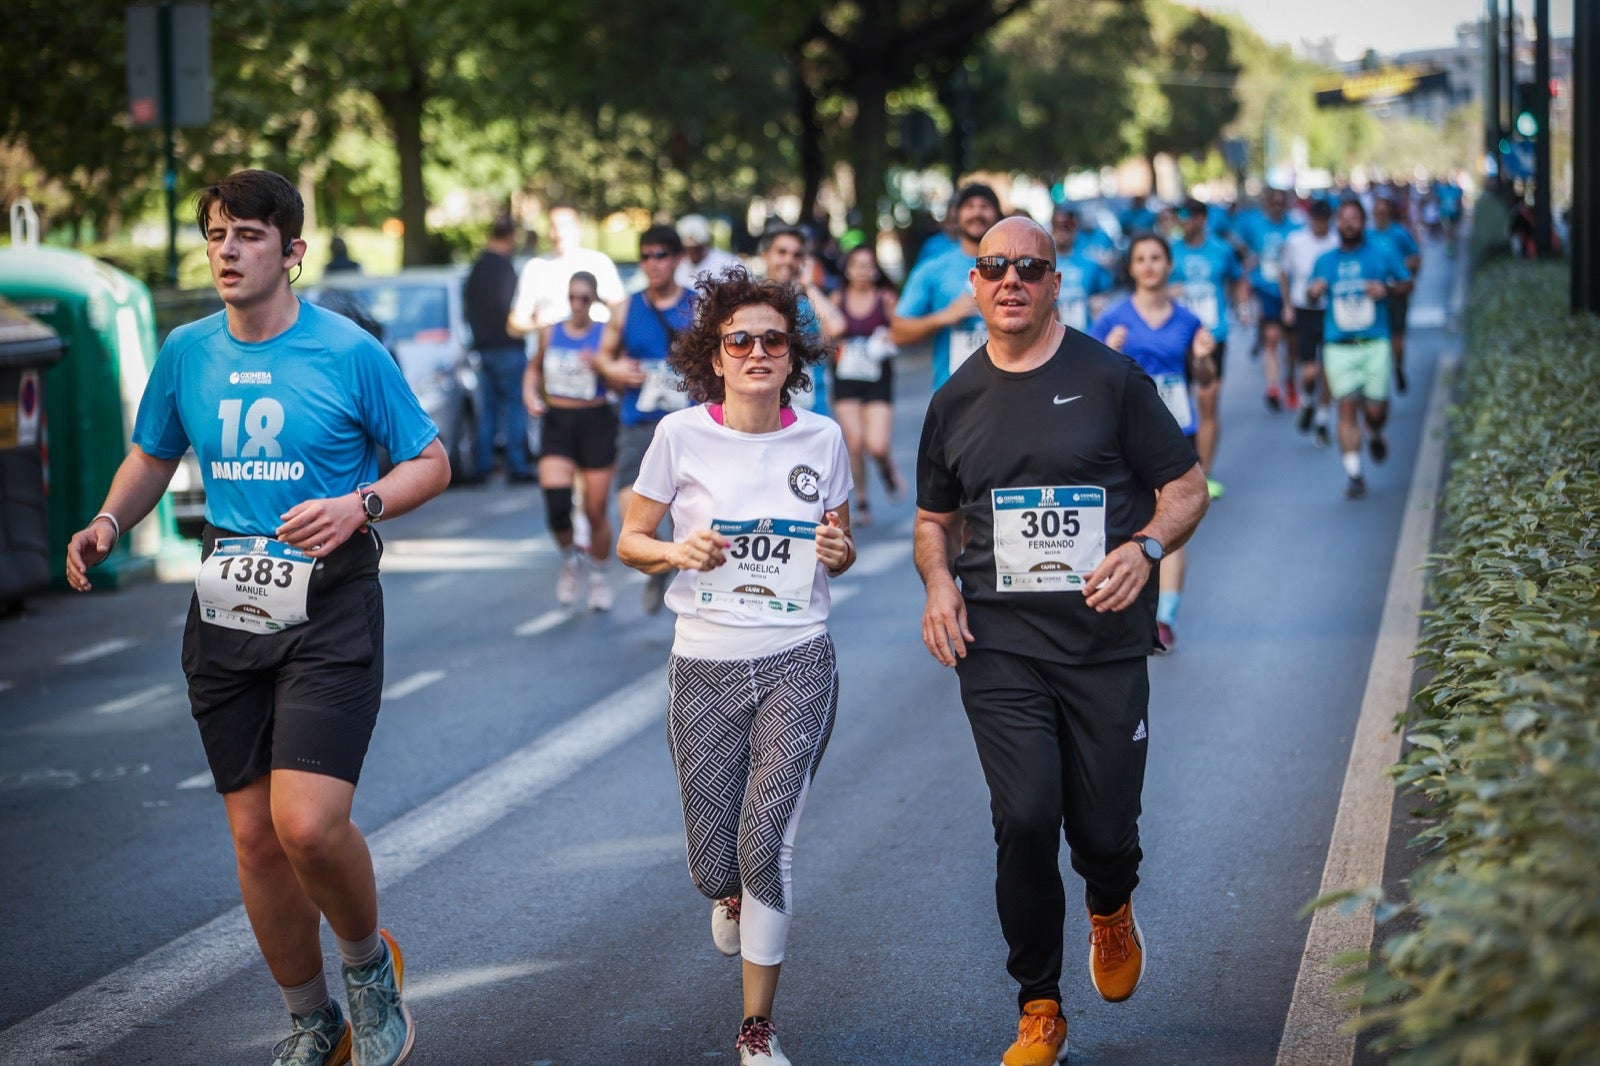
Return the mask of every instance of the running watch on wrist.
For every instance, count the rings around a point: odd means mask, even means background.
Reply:
[[[1152,564],[1157,563],[1164,557],[1164,546],[1157,540],[1144,534],[1136,534],[1130,538],[1139,546],[1142,553]]]
[[[360,497],[365,515],[368,522],[375,522],[381,519],[384,513],[384,503],[382,499],[371,487],[358,487],[357,492]]]

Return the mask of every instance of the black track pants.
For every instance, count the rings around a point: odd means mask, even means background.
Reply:
[[[1038,998],[1060,999],[1065,896],[1058,860],[1063,829],[1074,869],[1086,882],[1086,901],[1092,913],[1110,914],[1128,900],[1137,883],[1141,852],[1137,825],[1147,752],[1148,672],[1145,658],[1088,666],[1068,666],[996,651],[972,649],[957,667],[963,698],[990,793],[997,852],[996,900],[1003,933],[1009,946],[1008,970],[1019,985],[1019,1005]]]

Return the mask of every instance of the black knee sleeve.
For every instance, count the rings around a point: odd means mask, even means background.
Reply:
[[[546,504],[548,524],[552,533],[563,534],[572,532],[573,489],[569,486],[562,488],[548,488],[542,489]]]

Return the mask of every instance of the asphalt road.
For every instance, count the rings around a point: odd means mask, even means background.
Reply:
[[[663,718],[671,617],[642,614],[637,576],[625,576],[612,614],[565,613],[554,603],[555,564],[536,487],[453,489],[421,511],[385,524],[388,691],[355,809],[378,858],[382,918],[407,952],[407,995],[419,1025],[417,1064],[733,1063],[740,969],[711,946],[707,904],[690,885]],[[1136,901],[1151,953],[1144,985],[1126,1005],[1101,1003],[1086,979],[1087,918],[1069,916],[1065,985],[1073,1064],[1272,1064],[1306,938],[1301,906],[1317,892],[1437,357],[1457,346],[1443,326],[1450,279],[1436,245],[1413,306],[1410,395],[1396,399],[1390,462],[1369,472],[1369,498],[1346,502],[1339,462],[1262,405],[1259,367],[1235,338],[1226,371],[1218,478],[1228,485],[1193,543],[1175,654],[1152,661],[1151,751],[1142,828],[1147,859]],[[0,624],[0,1027],[0,1062],[262,1063],[286,1030],[280,1001],[243,924],[225,827],[184,697],[177,653],[189,588],[175,582],[86,595],[45,594]],[[985,790],[953,678],[919,644],[920,585],[910,564],[911,504],[878,494],[858,566],[835,586],[834,632],[844,685],[838,723],[806,811],[796,855],[798,910],[776,1011],[785,1048],[798,1064],[994,1064],[1014,1033],[1015,1006],[992,902],[992,848]],[[926,361],[908,360],[900,376],[895,454],[909,474],[928,381]]]

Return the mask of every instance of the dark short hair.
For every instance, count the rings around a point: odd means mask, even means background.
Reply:
[[[1330,219],[1333,213],[1333,209],[1327,200],[1321,198],[1312,201],[1308,209],[1308,213],[1311,218],[1324,219]]]
[[[683,252],[683,242],[676,229],[670,225],[660,224],[653,224],[642,233],[639,241],[641,249],[647,245],[663,247],[673,254],[679,254]]]
[[[298,190],[283,176],[271,171],[249,169],[236,172],[201,191],[197,206],[197,221],[202,237],[206,237],[212,206],[219,207],[225,216],[232,219],[260,221],[276,227],[285,242],[300,238],[304,222],[304,205]]]
[[[756,280],[742,267],[733,267],[718,275],[703,273],[696,284],[696,315],[690,327],[677,333],[667,362],[683,378],[686,390],[693,401],[720,403],[725,397],[724,381],[713,369],[713,359],[721,350],[722,325],[742,308],[759,304],[771,307],[783,317],[790,340],[791,365],[780,395],[780,406],[789,406],[794,393],[811,387],[804,367],[821,363],[829,352],[815,324],[813,311],[802,320],[802,293],[796,285],[769,279]]]
[[[990,185],[980,183],[970,183],[959,190],[955,197],[953,210],[959,211],[966,201],[975,198],[980,198],[989,202],[994,209],[997,216],[1004,214],[998,196]]]
[[[514,237],[517,230],[517,223],[508,216],[499,216],[491,223],[488,233],[490,239],[497,240],[502,240]]]
[[[1166,238],[1152,231],[1142,231],[1134,235],[1128,247],[1127,254],[1128,261],[1131,263],[1133,251],[1140,243],[1153,242],[1159,245],[1168,261],[1172,261],[1172,253],[1170,244]]]
[[[759,252],[764,254],[779,236],[792,236],[799,240],[803,247],[808,243],[807,232],[797,225],[787,224],[780,224],[769,227],[762,233],[759,244]]]
[[[1200,217],[1205,218],[1209,212],[1206,204],[1198,199],[1191,197],[1184,201],[1181,211],[1184,218]]]
[[[1366,208],[1359,198],[1352,197],[1343,200],[1339,206],[1339,210],[1343,210],[1345,207],[1352,206],[1359,212],[1362,219],[1365,220],[1367,216]]]
[[[586,283],[597,292],[598,290],[598,282],[597,278],[593,273],[586,271],[576,271],[570,278],[568,283],[569,289],[573,282],[577,282]]]

